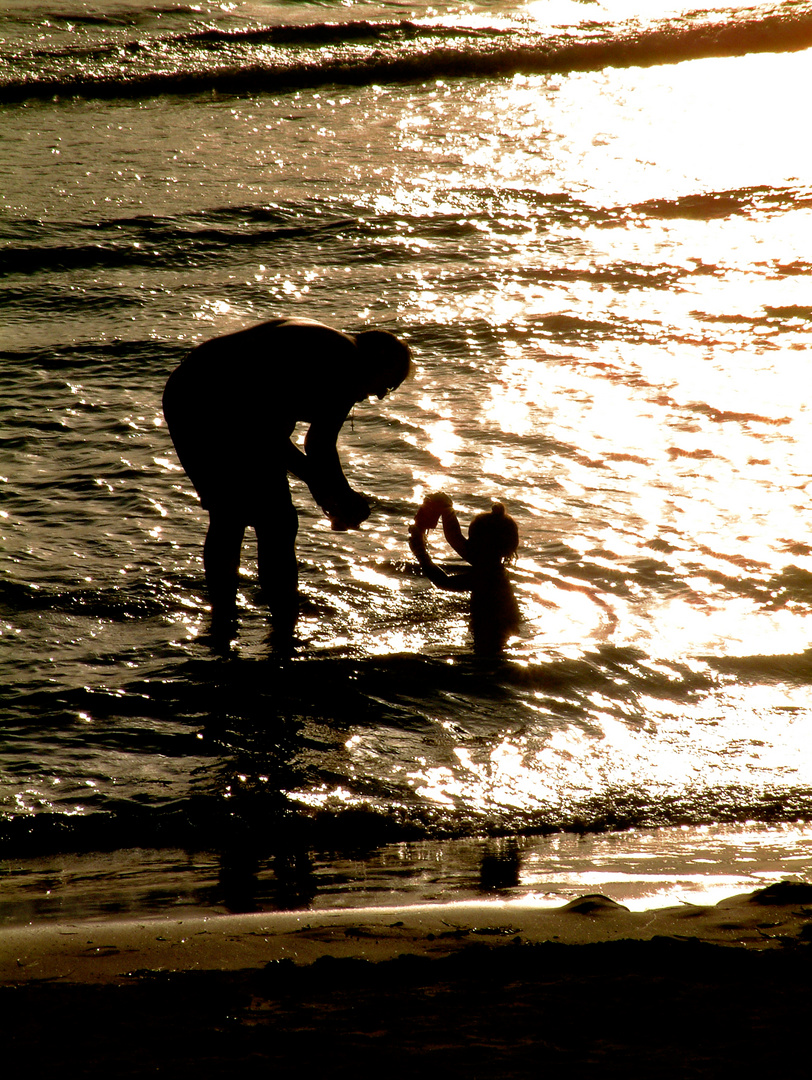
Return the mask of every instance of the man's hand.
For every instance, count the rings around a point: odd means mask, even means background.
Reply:
[[[352,491],[348,497],[323,508],[331,521],[331,530],[336,531],[345,531],[358,528],[370,515],[370,509],[366,499]]]

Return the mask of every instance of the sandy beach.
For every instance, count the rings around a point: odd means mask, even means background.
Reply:
[[[176,1076],[266,1075],[319,1066],[334,1075],[415,1075],[419,1069],[454,1076],[529,1076],[548,1066],[567,1067],[572,1075],[719,1076],[788,1064],[803,1052],[812,987],[812,885],[788,880],[708,906],[690,904],[637,912],[600,895],[585,896],[553,910],[513,901],[119,922],[71,922],[6,928],[0,935],[0,992],[7,1053],[21,1060],[34,1052],[42,1072],[67,1065],[76,1076]]]

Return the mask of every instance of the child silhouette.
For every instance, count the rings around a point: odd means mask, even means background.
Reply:
[[[476,652],[491,654],[500,653],[510,636],[516,633],[521,621],[518,605],[504,565],[514,557],[519,545],[518,528],[501,503],[493,504],[491,511],[475,516],[469,525],[467,540],[463,535],[452,501],[444,492],[427,496],[416,515],[414,523],[409,527],[410,547],[427,578],[438,587],[451,591],[471,593],[470,623]],[[436,527],[441,518],[445,539],[453,550],[470,564],[470,568],[449,575],[433,562],[426,548],[426,535],[429,529]]]

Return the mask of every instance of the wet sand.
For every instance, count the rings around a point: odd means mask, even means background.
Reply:
[[[7,1054],[45,1070],[67,1067],[79,1076],[259,1076],[317,1067],[334,1076],[397,1075],[529,1077],[548,1067],[567,1068],[570,1075],[722,1076],[784,1066],[807,1054],[809,1008],[812,1003],[812,885],[786,881],[712,905],[690,905],[635,912],[602,896],[586,896],[555,910],[508,902],[122,922],[77,922],[8,928],[0,933],[0,997]]]

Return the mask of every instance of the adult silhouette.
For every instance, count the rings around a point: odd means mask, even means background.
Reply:
[[[411,368],[409,347],[388,332],[374,330],[351,335],[314,321],[281,317],[198,345],[169,377],[163,396],[164,415],[179,458],[210,517],[203,555],[214,630],[233,627],[241,549],[246,527],[253,526],[257,537],[258,573],[264,601],[270,607],[275,634],[291,635],[299,614],[298,575],[295,547],[298,522],[288,483],[289,472],[306,483],[316,503],[329,515],[333,529],[357,528],[370,515],[367,501],[350,487],[343,472],[336,445],[340,429],[355,404],[371,397],[382,399],[405,379]],[[309,423],[302,451],[290,440],[297,422]]]

